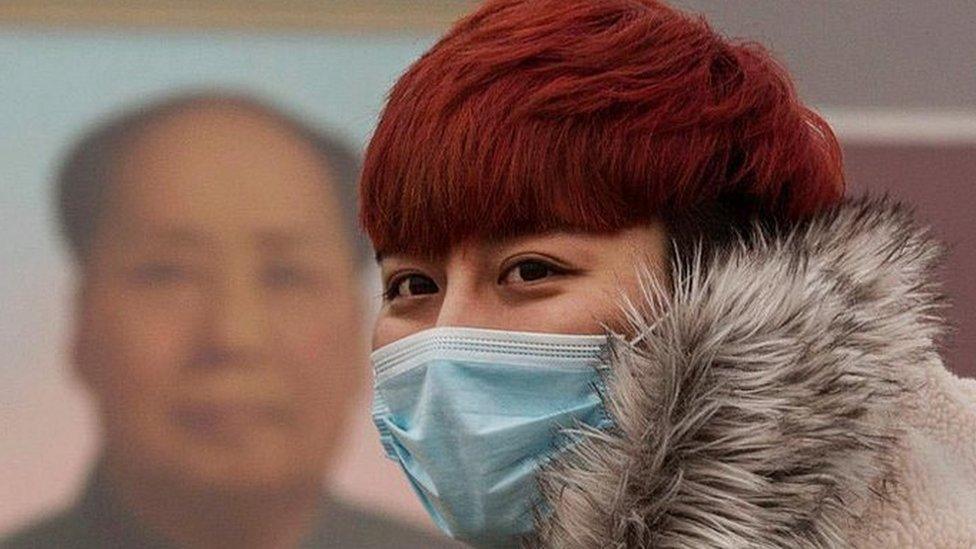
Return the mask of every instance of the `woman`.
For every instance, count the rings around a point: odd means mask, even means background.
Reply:
[[[939,301],[930,276],[941,252],[905,209],[888,201],[845,201],[839,147],[827,123],[799,102],[788,76],[759,45],[730,43],[701,21],[653,0],[493,0],[455,26],[396,83],[369,147],[361,188],[362,220],[376,247],[387,291],[374,336],[375,418],[388,454],[398,461],[437,524],[453,537],[481,546],[610,547],[812,547],[976,546],[976,384],[948,374],[937,353]]]

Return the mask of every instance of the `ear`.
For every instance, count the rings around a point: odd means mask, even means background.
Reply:
[[[90,290],[86,275],[81,274],[73,292],[70,316],[71,322],[69,339],[68,358],[72,373],[88,390],[94,390],[95,386],[97,366],[96,351],[97,346],[93,336],[95,329],[91,322],[90,305]]]
[[[367,295],[366,286],[361,280],[353,279],[350,286],[356,290],[349,296],[348,316],[344,320],[344,335],[351,344],[345,347],[345,358],[349,362],[346,373],[346,379],[351,395],[347,409],[351,408],[352,403],[359,402],[359,397],[368,390],[369,386],[367,382],[370,377],[370,332],[376,317],[377,307],[372,307]],[[378,274],[375,279],[379,279]]]

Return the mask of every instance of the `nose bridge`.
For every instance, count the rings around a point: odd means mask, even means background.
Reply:
[[[263,310],[261,291],[254,268],[245,261],[237,259],[227,262],[223,268],[219,269],[213,281],[207,325],[207,342],[209,347],[222,355],[254,352],[259,346],[264,333],[265,312]]]
[[[467,304],[472,300],[469,295],[463,288],[459,288],[457,284],[448,284],[448,287],[445,289],[435,324],[436,327],[451,326],[470,326],[471,307]]]
[[[477,270],[465,262],[461,263],[448,270],[447,282],[442,290],[442,298],[435,325],[437,327],[453,326],[458,327],[477,327],[488,328],[492,327],[492,295],[489,288],[485,288],[479,281]]]

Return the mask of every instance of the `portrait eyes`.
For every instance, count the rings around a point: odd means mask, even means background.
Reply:
[[[137,265],[132,269],[130,279],[138,285],[151,287],[156,286],[164,286],[187,282],[195,278],[197,274],[191,267],[177,262],[157,261],[151,261]]]
[[[300,265],[282,264],[272,264],[264,268],[261,274],[262,282],[266,287],[285,290],[288,289],[302,289],[313,288],[319,285],[322,280],[322,276],[314,270]]]
[[[215,281],[210,277],[219,275],[210,268],[190,262],[168,261],[147,261],[136,265],[129,271],[129,279],[136,285],[150,290],[154,289],[175,288],[187,286],[197,286]],[[325,276],[317,269],[303,265],[284,262],[271,262],[258,266],[253,273],[255,285],[274,291],[295,291],[315,289],[323,284]]]

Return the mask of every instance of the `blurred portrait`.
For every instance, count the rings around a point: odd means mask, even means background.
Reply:
[[[54,195],[61,232],[76,268],[68,360],[74,375],[94,402],[101,438],[95,466],[77,508],[36,528],[26,545],[161,546],[166,544],[220,546],[370,545],[378,540],[427,547],[437,542],[392,523],[342,507],[323,493],[323,479],[334,461],[366,374],[362,331],[365,301],[359,277],[369,253],[355,224],[355,186],[359,171],[358,153],[336,137],[308,125],[261,101],[225,91],[180,94],[125,111],[83,135],[69,152],[57,176]]]

